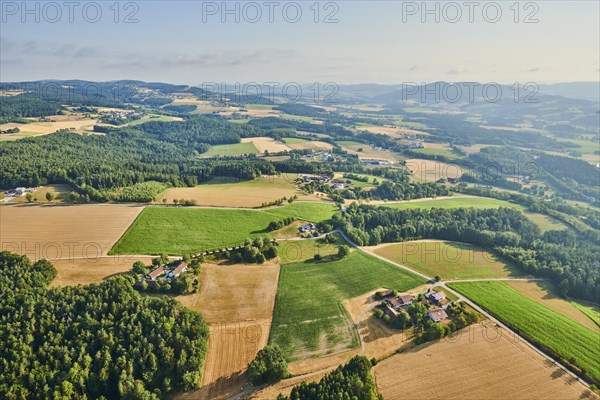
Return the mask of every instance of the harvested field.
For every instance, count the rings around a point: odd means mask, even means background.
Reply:
[[[562,314],[587,327],[598,332],[600,328],[586,315],[571,302],[565,300],[559,297],[550,291],[549,288],[538,282],[532,281],[510,281],[506,283],[512,288],[531,299],[548,307]]]
[[[318,149],[329,150],[333,149],[333,145],[329,143],[324,142],[320,141],[302,141],[304,142],[296,143],[290,143],[289,142],[288,147],[294,150],[310,149],[314,149],[316,150]]]
[[[374,367],[374,374],[378,389],[386,399],[415,399],[419,398],[468,399],[554,399],[559,400],[593,398],[598,398],[581,384],[528,347],[517,341],[506,331],[491,327],[487,329],[484,324],[477,324],[460,331],[460,335],[440,341],[418,346],[404,353],[392,356]]]
[[[382,302],[374,297],[375,291],[384,290],[384,288],[380,288],[357,297],[350,299],[345,302],[345,306],[353,322],[358,328],[358,332],[362,339],[364,355],[368,357],[383,358],[395,353],[399,349],[411,348],[414,344],[411,338],[410,331],[402,331],[391,329],[387,326],[379,319],[375,317],[374,312],[375,307]],[[420,292],[413,289],[404,293],[412,292],[416,294]]]
[[[199,390],[175,396],[179,399],[216,399],[225,398],[239,392],[246,383],[242,373],[255,354],[267,344],[278,281],[279,269],[277,263],[271,262],[261,265],[226,265],[202,264],[200,293],[176,297],[181,303],[193,310],[200,312],[209,324],[210,333],[209,346],[202,379],[202,385]]]
[[[249,181],[237,181],[229,179],[216,179],[207,183],[191,188],[170,188],[156,197],[156,203],[163,204],[163,199],[167,198],[167,204],[172,204],[174,199],[196,200],[197,205],[202,206],[227,207],[246,207],[251,208],[260,207],[264,203],[268,203],[284,197],[289,198],[297,194],[298,200],[311,201],[321,201],[321,199],[313,195],[308,195],[297,189],[293,181],[281,176],[265,176]]]
[[[266,150],[271,153],[281,152],[290,150],[290,147],[281,142],[275,140],[275,139],[267,137],[257,137],[253,138],[247,138],[241,139],[242,143],[253,143],[258,150],[261,155]]]
[[[463,175],[463,169],[459,166],[433,160],[419,159],[408,159],[406,162],[406,166],[412,174],[413,179],[418,182],[435,182],[440,179],[459,178]]]
[[[69,259],[57,260],[51,261],[57,271],[57,275],[50,284],[50,287],[67,286],[82,284],[98,283],[112,276],[131,271],[132,265],[135,261],[142,261],[147,265],[151,265],[151,257],[121,256],[111,256],[88,260],[82,259]]]
[[[45,117],[54,122],[38,122],[38,118],[28,118],[32,121],[27,124],[14,123],[0,124],[0,130],[5,130],[15,128],[19,128],[22,132],[10,135],[11,137],[28,136],[40,135],[52,133],[62,129],[73,129],[78,132],[82,132],[91,131],[93,127],[98,121],[95,119],[91,119],[78,115],[57,115]],[[28,135],[22,135],[22,133],[32,133]]]
[[[59,258],[78,257],[96,258],[105,255],[140,213],[144,207],[125,205],[42,205],[20,204],[7,204],[0,206],[0,249],[26,255],[33,260],[44,258],[53,259]]]

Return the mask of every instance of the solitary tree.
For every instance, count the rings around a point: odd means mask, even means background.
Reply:
[[[50,192],[46,192],[46,196],[45,194],[46,199],[48,202],[52,202],[53,198],[54,200],[54,195]]]
[[[339,258],[343,258],[347,256],[350,252],[350,250],[349,246],[345,245],[341,245],[339,248],[338,252],[338,256]]]
[[[30,204],[33,200],[33,195],[30,193],[26,193],[26,199]]]

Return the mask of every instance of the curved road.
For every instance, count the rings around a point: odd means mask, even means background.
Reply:
[[[551,362],[587,387],[589,388],[588,383],[583,380],[558,361],[545,353],[497,319],[485,310],[472,301],[462,295],[456,291],[447,286],[446,283],[457,282],[482,281],[495,280],[542,280],[534,278],[532,279],[524,278],[498,278],[494,279],[477,279],[453,280],[436,282],[436,285],[441,287],[458,297],[458,301],[463,301],[490,320],[517,338],[526,345]],[[394,262],[356,244],[347,237],[343,231],[336,230],[343,236],[345,240],[358,250],[417,275],[429,281],[434,281],[433,278],[412,269],[404,265]]]

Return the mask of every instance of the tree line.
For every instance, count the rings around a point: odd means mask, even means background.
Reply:
[[[597,267],[600,260],[600,250],[594,242],[583,240],[574,233],[567,231],[549,231],[542,234],[539,228],[520,212],[510,208],[484,209],[465,208],[447,209],[434,208],[429,209],[400,210],[387,207],[380,207],[351,204],[344,213],[334,215],[334,220],[350,239],[359,245],[374,245],[385,242],[397,242],[422,239],[439,239],[471,243],[491,249],[519,267],[526,273],[551,279],[559,286],[560,294],[595,301],[600,297],[600,272]]]

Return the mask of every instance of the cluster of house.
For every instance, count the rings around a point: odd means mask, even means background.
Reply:
[[[165,280],[168,282],[185,272],[186,272],[188,268],[188,263],[182,262],[174,267],[169,268],[165,268],[165,266],[161,266],[149,272],[142,280],[135,283],[135,286],[141,286],[143,282],[147,282],[148,288],[155,288],[159,279],[161,280]]]
[[[17,188],[7,191],[7,196],[14,197],[19,197],[24,195],[27,193],[35,192],[34,191],[39,188],[33,187],[17,187]]]
[[[419,142],[411,142],[403,146],[409,149],[413,149],[422,148],[424,147],[423,143]]]
[[[511,175],[508,175],[508,178],[514,179],[515,181],[528,184],[529,183],[531,179],[530,176],[526,176],[515,174]]]
[[[395,319],[404,308],[406,308],[418,300],[414,296],[406,294],[404,295],[394,296],[394,290],[387,290],[381,294],[385,300],[378,306],[383,310],[384,314],[389,316],[390,319]],[[432,305],[438,306],[428,310],[428,318],[437,323],[449,318],[445,309],[441,307],[443,302],[446,300],[446,294],[442,291],[433,291],[424,294],[425,299],[421,303],[427,306]]]
[[[332,188],[338,190],[346,188],[353,183],[349,180],[344,180],[335,178],[330,180],[330,179],[324,176],[313,176],[303,175],[302,180],[306,183],[313,182],[326,183],[330,183]]]
[[[316,225],[312,223],[308,223],[310,224],[302,225],[300,228],[301,232],[304,233],[310,232],[317,229]]]
[[[320,159],[324,161],[332,161],[340,158],[339,157],[339,156],[331,154],[331,153],[324,151],[318,151],[320,152],[315,152],[304,155],[303,157],[310,160],[311,159]]]
[[[393,162],[389,160],[369,159],[362,159],[361,161],[364,166],[380,166],[391,165],[395,164]]]

